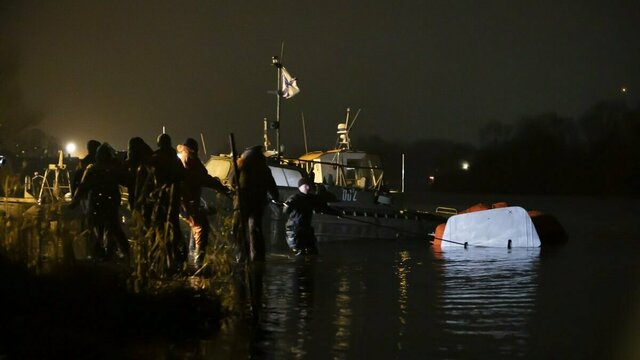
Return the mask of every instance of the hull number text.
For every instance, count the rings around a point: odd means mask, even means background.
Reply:
[[[357,191],[352,189],[343,189],[342,192],[342,201],[357,201]]]

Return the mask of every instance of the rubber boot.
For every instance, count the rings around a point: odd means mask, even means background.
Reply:
[[[203,266],[205,258],[206,253],[204,248],[196,245],[195,249],[194,260],[194,264],[197,269],[201,268]]]

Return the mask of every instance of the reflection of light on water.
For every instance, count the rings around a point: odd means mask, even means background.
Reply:
[[[292,326],[291,321],[298,321],[296,312],[298,306],[296,295],[298,288],[295,284],[297,283],[295,268],[286,266],[274,266],[268,270],[263,289],[264,293],[261,324],[264,332],[264,336],[258,346],[263,349],[269,348],[274,349],[274,357],[281,358],[285,356],[290,357],[292,352],[295,355],[299,355],[299,351],[290,351],[295,349],[294,343],[300,339],[297,336],[293,337],[283,335],[287,334],[287,327]]]
[[[296,328],[296,339],[291,351],[295,359],[301,359],[306,358],[307,352],[305,349],[305,345],[306,341],[309,336],[309,323],[311,315],[311,310],[313,306],[313,298],[312,289],[306,286],[309,280],[308,278],[310,275],[305,272],[298,272],[297,275],[298,284],[297,289],[298,293],[297,304],[294,309],[299,315],[299,317]]]
[[[346,358],[346,352],[349,347],[350,328],[352,320],[351,298],[349,294],[350,290],[350,283],[347,277],[347,269],[343,268],[338,271],[339,277],[336,298],[336,311],[333,323],[336,327],[334,339],[334,343],[332,347],[334,351],[334,359],[341,359]]]
[[[408,292],[409,283],[407,277],[411,270],[409,262],[411,259],[410,255],[408,251],[402,251],[398,253],[400,259],[396,260],[395,273],[398,279],[399,299],[398,297],[399,313],[399,321],[400,323],[398,331],[398,338],[397,345],[398,349],[402,349],[402,338],[404,334],[406,323]]]
[[[443,252],[443,291],[440,299],[443,316],[443,330],[453,335],[470,337],[487,336],[498,339],[509,337],[519,342],[524,342],[528,336],[527,325],[534,311],[537,288],[537,275],[539,260],[539,249],[514,249],[510,251],[505,249],[457,249]]]

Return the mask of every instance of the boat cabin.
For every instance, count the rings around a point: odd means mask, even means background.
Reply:
[[[379,189],[382,184],[383,174],[382,164],[379,156],[365,152],[345,149],[334,149],[336,150],[311,152],[304,155],[299,158],[300,162],[305,165],[308,171],[314,173],[314,182],[319,183],[344,187],[354,187],[360,189]]]
[[[268,164],[277,186],[280,188],[297,188],[297,186],[299,179],[306,175],[302,169],[294,165],[276,164]],[[233,166],[231,157],[227,155],[221,155],[219,156],[211,156],[205,165],[207,171],[211,176],[218,177],[225,186],[232,186]]]

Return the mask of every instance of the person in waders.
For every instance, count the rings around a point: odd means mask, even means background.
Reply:
[[[264,155],[262,146],[255,146],[245,150],[237,162],[238,172],[238,187],[234,201],[234,233],[238,238],[239,245],[238,260],[242,260],[246,255],[252,261],[265,261],[265,241],[262,228],[262,219],[264,211],[270,200],[278,201],[279,193],[274,179],[268,166]]]
[[[173,146],[169,135],[163,133],[156,138],[158,148],[151,156],[149,163],[154,182],[154,186],[150,196],[150,201],[154,203],[155,227],[156,235],[162,238],[166,236],[166,251],[169,256],[170,271],[180,271],[186,263],[187,257],[186,243],[182,235],[179,222],[181,185],[185,177],[185,170]]]
[[[303,255],[314,255],[318,254],[317,241],[314,233],[314,229],[311,225],[313,210],[324,213],[339,216],[339,212],[328,206],[326,202],[319,196],[310,192],[310,188],[312,184],[312,180],[307,177],[302,177],[298,183],[298,192],[290,196],[284,203],[284,211],[288,218],[286,225],[286,240],[288,245],[296,256]]]
[[[207,210],[201,206],[201,201],[202,187],[207,187],[215,190],[219,193],[230,196],[231,191],[221,183],[220,178],[210,176],[198,156],[198,144],[193,138],[189,138],[182,144],[177,146],[178,154],[185,169],[186,175],[182,187],[182,201],[181,205],[185,221],[189,224],[195,245],[194,262],[195,267],[199,268],[203,266],[210,228],[207,216]]]

